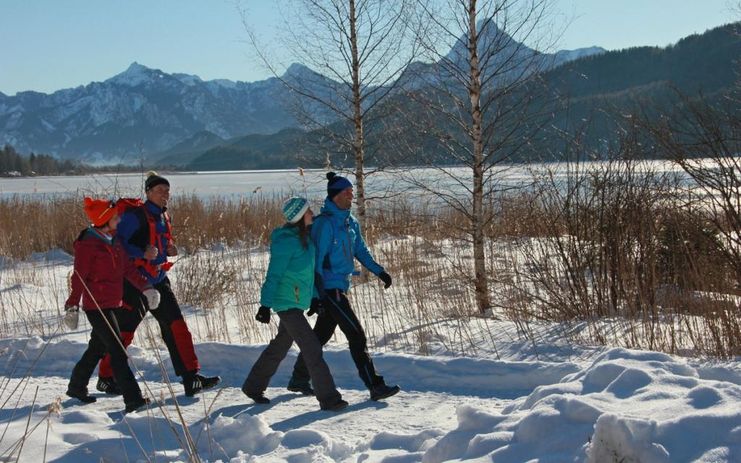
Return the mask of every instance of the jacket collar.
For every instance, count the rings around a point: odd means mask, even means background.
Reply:
[[[158,216],[165,212],[168,208],[166,207],[161,208],[152,202],[148,200],[145,202],[145,206],[150,213],[156,216]]]
[[[88,228],[90,235],[104,242],[109,245],[113,245],[114,235],[104,233],[98,229],[90,225]]]
[[[328,196],[325,200],[324,205],[321,210],[321,213],[330,215],[335,216],[341,219],[347,218],[350,214],[350,210],[344,210],[339,208]]]

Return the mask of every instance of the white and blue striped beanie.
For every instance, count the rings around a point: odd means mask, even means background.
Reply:
[[[297,223],[303,216],[309,208],[309,204],[306,199],[299,197],[290,197],[284,204],[282,210],[284,216],[288,223],[293,224]]]

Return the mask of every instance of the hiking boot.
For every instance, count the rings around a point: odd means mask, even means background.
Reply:
[[[264,392],[256,393],[248,393],[243,391],[247,397],[251,399],[257,404],[269,404],[270,400],[266,397],[264,396]]]
[[[292,392],[296,392],[306,396],[311,396],[315,395],[315,393],[309,382],[301,382],[295,381],[291,379],[288,384],[287,389]]]
[[[99,377],[96,387],[97,390],[104,393],[108,395],[121,395],[122,393],[120,389],[115,381],[112,377]]]
[[[320,404],[320,409],[324,411],[338,411],[343,409],[347,407],[349,403],[342,399],[338,399],[338,400],[332,403],[328,404]]]
[[[86,389],[77,389],[67,388],[66,395],[72,398],[76,398],[85,404],[92,403],[96,402],[96,397],[90,395]]]
[[[389,386],[385,384],[381,384],[376,386],[370,389],[371,400],[376,401],[381,400],[387,398],[396,394],[400,391],[399,385]]]
[[[183,377],[183,383],[185,390],[185,395],[188,397],[192,397],[203,390],[209,389],[215,386],[220,382],[220,376],[206,377],[197,373],[186,373]]]
[[[125,413],[130,413],[138,410],[143,407],[147,405],[151,402],[149,398],[140,397],[132,401],[125,404]]]

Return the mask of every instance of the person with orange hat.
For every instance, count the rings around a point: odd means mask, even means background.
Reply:
[[[73,369],[66,394],[85,403],[95,402],[96,398],[88,393],[87,385],[98,362],[106,353],[110,354],[113,374],[122,392],[126,412],[132,412],[146,405],[150,401],[144,398],[129,365],[118,324],[117,313],[122,310],[123,287],[124,279],[141,290],[151,304],[159,304],[159,294],[138,272],[115,237],[116,228],[120,220],[115,202],[84,197],[84,210],[91,224],[80,233],[74,244],[74,265],[71,280],[71,292],[65,304],[65,322],[69,328],[76,328],[76,319],[72,315],[77,313],[80,303],[92,329],[87,348]]]
[[[220,381],[220,376],[205,376],[200,373],[200,365],[191,334],[169,280],[167,273],[173,264],[167,259],[178,254],[172,235],[168,206],[170,195],[170,181],[154,172],[149,172],[144,184],[146,201],[135,207],[130,207],[123,212],[117,234],[126,253],[143,277],[150,283],[160,296],[157,304],[151,304],[134,285],[124,282],[124,301],[132,310],[123,312],[119,320],[125,347],[131,343],[136,329],[149,311],[159,323],[162,338],[168,350],[175,374],[181,377],[186,396],[191,397],[200,392],[215,387]],[[100,363],[97,387],[99,391],[114,395],[119,394],[120,389],[110,371],[110,361],[106,356]]]

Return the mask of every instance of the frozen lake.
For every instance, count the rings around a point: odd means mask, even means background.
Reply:
[[[215,197],[236,198],[260,195],[283,197],[301,195],[317,201],[325,195],[326,179],[324,170],[308,170],[289,169],[283,170],[204,172],[171,173],[160,171],[170,181],[172,195],[196,195],[207,199]],[[99,174],[83,176],[45,176],[21,178],[0,178],[0,198],[15,195],[46,197],[61,195],[92,195],[114,197],[139,196],[143,194],[144,173],[124,173],[120,174]],[[466,194],[464,184],[470,184],[470,168],[449,168],[442,170],[427,168],[414,168],[403,170],[378,172],[368,177],[366,187],[368,197],[404,194],[424,194],[424,187]],[[568,170],[564,164],[529,164],[497,167],[494,177],[496,188],[525,187],[532,182],[534,175],[553,169],[556,176],[565,179],[568,175]],[[652,168],[662,171],[676,170],[666,162],[651,161],[645,163],[644,168]],[[583,164],[582,168],[597,164]],[[456,178],[461,179],[463,184],[459,183]]]

